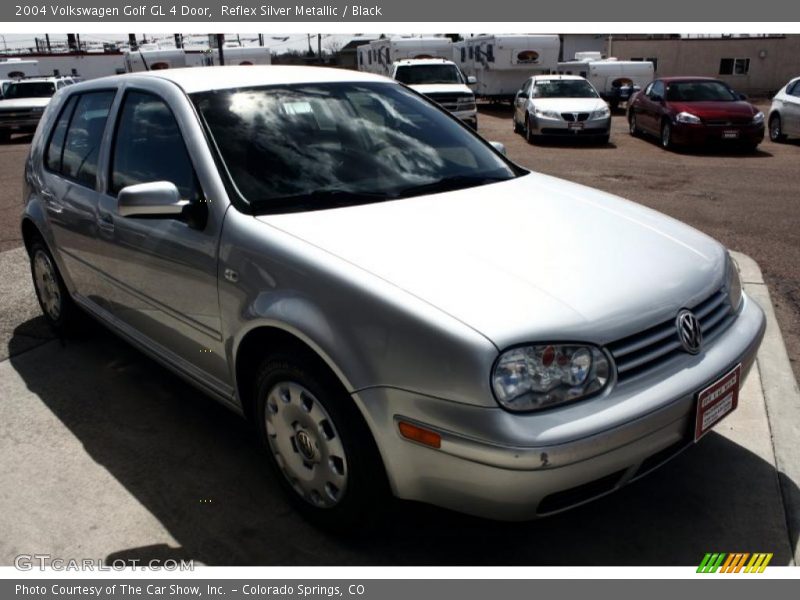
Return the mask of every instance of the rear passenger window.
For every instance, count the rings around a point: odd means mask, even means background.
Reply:
[[[53,169],[63,175],[89,187],[94,187],[96,182],[97,166],[101,141],[110,108],[115,95],[114,91],[83,93],[78,96],[67,130],[62,143],[58,127],[62,124],[59,119],[47,157],[53,157]],[[61,145],[61,156],[60,165],[56,165],[55,154]]]
[[[169,181],[176,185],[182,198],[192,200],[197,197],[198,188],[194,171],[181,133],[173,113],[164,101],[152,94],[132,91],[126,95],[120,115],[115,136],[111,170],[111,191],[115,194],[124,187],[135,184],[158,181]]]
[[[68,99],[59,116],[52,133],[51,138],[46,151],[45,162],[46,167],[52,171],[61,172],[62,157],[64,142],[69,124],[77,99],[78,95],[73,95]]]

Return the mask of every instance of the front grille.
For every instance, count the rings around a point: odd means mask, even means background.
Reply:
[[[570,122],[581,121],[586,121],[589,117],[590,113],[586,112],[576,113],[572,113],[564,112],[566,113],[561,113],[561,117],[566,121]]]
[[[655,326],[607,345],[615,361],[619,382],[631,379],[665,362],[684,351],[679,340],[674,318]],[[719,290],[691,309],[700,322],[703,336],[703,344],[707,345],[732,322],[735,317],[731,310],[727,295],[724,290]]]
[[[21,120],[28,120],[40,117],[42,113],[38,112],[34,113],[32,110],[20,109],[15,110],[10,110],[0,111],[0,122],[16,121]]]
[[[752,123],[752,118],[731,118],[729,119],[720,119],[704,120],[704,124],[711,126],[725,126],[729,127],[734,126],[747,125]]]
[[[474,98],[464,94],[442,93],[430,93],[425,96],[439,104],[448,111],[465,110],[469,110],[474,108]]]

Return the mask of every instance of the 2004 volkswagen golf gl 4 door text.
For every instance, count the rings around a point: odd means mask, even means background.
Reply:
[[[58,93],[43,116],[26,165],[22,228],[43,313],[55,327],[68,331],[83,310],[255,424],[280,482],[299,509],[320,523],[342,527],[379,508],[385,493],[499,519],[524,519],[559,511],[616,489],[656,467],[704,434],[737,405],[739,390],[764,332],[764,313],[743,292],[733,260],[719,243],[684,224],[628,201],[583,186],[525,171],[441,108],[397,82],[364,73],[305,67],[224,67],[158,71],[82,82]]]

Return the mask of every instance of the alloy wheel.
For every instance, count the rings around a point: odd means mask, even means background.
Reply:
[[[43,309],[50,320],[57,321],[61,315],[62,309],[62,297],[55,268],[50,257],[43,250],[39,249],[35,254],[33,260],[34,280],[37,292]]]

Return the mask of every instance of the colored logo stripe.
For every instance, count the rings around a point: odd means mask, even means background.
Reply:
[[[697,569],[697,573],[715,573],[719,570],[720,573],[763,573],[773,556],[773,553],[755,553],[751,555],[750,553],[706,553]]]

